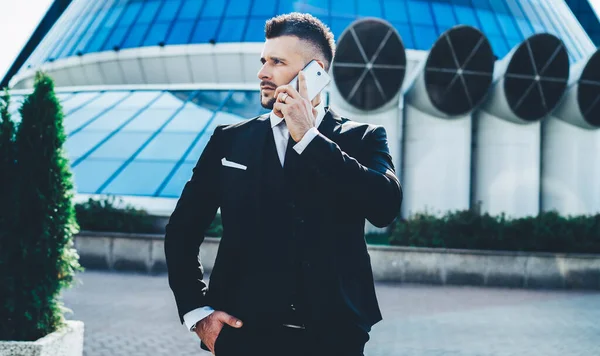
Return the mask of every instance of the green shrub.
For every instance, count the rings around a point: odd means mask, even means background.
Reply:
[[[82,230],[91,231],[116,232],[131,233],[162,233],[160,227],[155,224],[157,217],[148,214],[148,212],[142,209],[138,209],[128,204],[125,204],[122,199],[114,196],[106,196],[96,200],[90,198],[86,203],[80,203],[75,206],[78,224]],[[206,232],[206,236],[217,237],[222,236],[222,227],[220,214],[217,214],[210,227]]]
[[[121,199],[118,199],[113,196],[109,196],[96,200],[90,198],[87,202],[76,205],[76,213],[78,224],[82,230],[133,233],[150,233],[154,232],[154,218],[148,214],[145,210],[137,209],[129,205],[124,204]]]
[[[393,245],[466,249],[554,252],[575,253],[600,253],[600,214],[593,216],[562,217],[557,212],[545,212],[536,217],[509,219],[504,215],[492,216],[471,211],[459,211],[446,214],[440,218],[429,214],[416,214],[409,219],[397,222],[391,234],[389,242]]]
[[[35,340],[54,331],[63,324],[63,309],[59,299],[60,291],[72,283],[75,272],[80,270],[77,253],[73,248],[72,236],[78,229],[72,202],[73,188],[69,166],[63,148],[66,137],[63,126],[63,116],[60,104],[54,93],[54,85],[51,79],[43,73],[36,73],[33,93],[27,96],[20,110],[22,120],[16,135],[16,166],[11,179],[14,185],[14,194],[2,199],[11,207],[9,231],[10,235],[2,240],[2,272],[0,282],[5,291],[1,297],[0,340]]]

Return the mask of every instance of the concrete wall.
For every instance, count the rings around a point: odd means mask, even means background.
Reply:
[[[394,246],[369,246],[373,274],[376,281],[452,285],[466,285],[500,287],[531,288],[600,289],[600,255],[535,253],[402,247]],[[166,272],[163,235],[153,235],[83,232],[75,237],[75,245],[80,255],[82,266],[92,269],[133,270],[154,273]],[[200,256],[205,270],[211,271],[220,241],[215,238],[206,238],[200,250]]]

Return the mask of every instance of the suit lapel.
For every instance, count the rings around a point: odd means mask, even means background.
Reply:
[[[339,126],[342,121],[341,117],[334,111],[329,107],[325,109],[326,111],[325,115],[321,123],[318,127],[318,131],[323,135],[330,139],[330,140],[334,140],[335,136],[339,133]]]

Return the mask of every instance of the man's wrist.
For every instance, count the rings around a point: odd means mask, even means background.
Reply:
[[[318,136],[319,132],[317,128],[316,127],[312,127],[306,132],[300,141],[293,146],[294,150],[299,154],[301,154],[315,137]]]
[[[183,318],[186,326],[188,330],[193,331],[193,327],[195,327],[199,321],[204,319],[214,312],[214,309],[208,306],[204,306],[206,307],[201,307],[193,310],[185,314]]]

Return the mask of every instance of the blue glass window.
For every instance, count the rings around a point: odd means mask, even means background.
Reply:
[[[184,109],[180,111],[174,119],[167,124],[163,131],[166,132],[194,132],[198,133],[204,129],[210,119],[213,115],[212,111],[197,107],[193,104],[187,103]]]
[[[131,95],[131,93],[127,91],[113,91],[109,92],[106,92],[96,98],[85,106],[86,109],[91,108],[98,108],[107,109],[111,106]]]
[[[515,25],[514,20],[513,18],[507,15],[503,14],[497,14],[497,17],[501,27],[505,35],[509,38],[521,38],[517,29]]]
[[[102,29],[104,30],[100,30],[92,40],[86,50],[86,52],[95,52],[99,51],[102,47],[103,44],[106,40],[110,33],[110,30],[106,29]]]
[[[155,101],[154,101],[150,107],[151,109],[162,108],[179,108],[183,106],[185,100],[190,92],[179,92],[180,96],[176,96],[171,92],[165,92]]]
[[[178,17],[179,20],[196,20],[200,14],[203,6],[204,2],[203,0],[186,0],[183,5]]]
[[[406,4],[405,0],[401,0],[397,1],[385,1],[383,2],[385,17],[388,21],[393,22],[397,22],[408,23],[408,18],[407,13]]]
[[[246,119],[241,117],[237,115],[232,114],[223,112],[218,112],[207,128],[207,131],[214,131],[218,125],[226,125],[238,123]]]
[[[222,23],[218,36],[217,41],[220,42],[240,42],[245,28],[246,19],[225,19]]]
[[[488,36],[488,38],[491,44],[494,54],[500,58],[504,57],[509,51],[506,41],[504,37],[498,36]]]
[[[195,166],[195,163],[183,163],[176,171],[169,181],[165,187],[159,194],[162,197],[168,197],[175,198],[180,196],[186,183],[191,179],[192,175],[192,171]]]
[[[457,24],[456,18],[454,16],[453,9],[449,4],[439,3],[432,3],[431,6],[438,26],[453,26]]]
[[[235,1],[229,1],[229,4],[225,13],[225,17],[246,17],[249,13],[251,2],[250,0],[237,0]]]
[[[263,42],[265,39],[265,34],[264,30],[266,21],[266,19],[250,19],[248,25],[245,35],[244,41],[249,42]]]
[[[401,38],[405,48],[415,48],[411,27],[408,25],[401,23],[393,23],[394,26],[398,32]]]
[[[65,131],[68,135],[73,131],[78,129],[97,117],[99,115],[107,109],[103,108],[89,108],[85,107],[85,108],[78,110],[71,114],[67,115],[64,123]]]
[[[194,133],[184,133],[162,132],[155,137],[148,144],[139,154],[135,159],[150,160],[171,160],[176,161],[180,159],[189,148],[195,138],[198,135]]]
[[[103,139],[108,136],[109,132],[99,132],[80,132],[74,135],[67,140],[65,144],[67,154],[68,154],[70,159],[73,160],[82,156],[99,143]]]
[[[279,6],[277,12],[277,14],[281,14],[288,13],[296,11],[300,11],[299,6],[302,4],[298,1],[287,0],[289,1],[281,1],[279,2]]]
[[[68,101],[62,103],[63,107],[63,112],[68,115],[72,110],[76,109],[84,104],[89,101],[97,99],[101,94],[96,92],[87,92],[83,93],[74,94],[76,95]]]
[[[271,17],[275,15],[275,10],[276,4],[278,0],[264,0],[260,1],[254,1],[250,14],[253,16],[267,17]]]
[[[117,22],[123,12],[125,8],[125,4],[120,4],[115,6],[104,24],[104,28],[112,28]]]
[[[501,32],[496,21],[495,16],[491,12],[483,10],[477,10],[478,15],[484,31],[487,35],[497,35],[501,34]]]
[[[156,21],[161,22],[170,22],[175,19],[182,4],[182,0],[169,0],[163,2],[163,6],[160,10]]]
[[[454,6],[455,13],[459,23],[469,25],[477,28],[481,28],[480,24],[475,16],[473,9],[467,7],[459,6]]]
[[[168,31],[170,26],[169,24],[154,24],[144,42],[144,46],[150,46],[157,45],[161,42],[164,42]]]
[[[83,161],[78,165],[74,166],[73,169],[76,191],[80,193],[91,194],[95,194],[104,182],[119,168],[123,161],[109,160],[96,160],[88,159]]]
[[[185,162],[190,163],[196,163],[200,157],[203,151],[210,139],[214,131],[207,131],[203,133],[203,134],[185,158]]]
[[[413,24],[417,24],[428,25],[430,26],[434,24],[429,3],[416,0],[408,0],[407,6],[410,20]]]
[[[333,33],[335,38],[339,39],[343,32],[354,20],[349,18],[332,18],[331,20],[331,24],[330,28]]]
[[[152,134],[149,132],[118,132],[106,142],[104,143],[89,156],[92,158],[123,159],[128,159],[141,147],[143,143],[147,141]]]
[[[219,24],[220,20],[201,20],[196,27],[196,28],[192,37],[192,43],[207,43],[210,39],[215,40],[215,36],[217,28]]]
[[[142,2],[132,2],[128,4],[128,6],[120,20],[119,25],[121,27],[123,27],[131,25],[135,21],[139,14],[142,6]]]
[[[337,17],[347,17],[353,19],[357,17],[356,9],[354,1],[342,0],[331,0],[331,15]],[[386,15],[388,14],[386,11]]]
[[[415,35],[416,49],[429,50],[437,39],[438,36],[434,28],[429,26],[413,26],[414,30],[417,35]]]
[[[157,0],[156,0],[146,3],[137,21],[137,23],[151,23],[154,18],[161,4],[162,3]]]
[[[115,46],[120,46],[120,45],[128,31],[128,28],[124,28],[120,27],[115,29],[111,36],[105,44],[103,48],[105,50],[111,49]]]
[[[218,17],[220,18],[223,14],[225,7],[226,2],[224,1],[208,1],[205,5],[201,15],[202,18],[213,18]]]
[[[175,23],[172,29],[166,42],[168,44],[187,44],[191,36],[191,33],[193,29],[194,23],[193,21],[181,21]]]
[[[166,123],[168,119],[172,117],[175,113],[177,109],[149,109],[142,112],[126,125],[122,129],[123,132],[130,131],[146,131],[153,132],[157,130]]]
[[[102,114],[102,116],[98,119],[86,126],[85,131],[94,130],[109,130],[111,131],[116,129],[122,125],[128,120],[134,117],[139,111],[139,109],[126,108],[128,109],[116,109],[110,110]]]
[[[137,25],[132,28],[129,32],[128,36],[123,43],[122,48],[130,48],[139,46],[142,41],[148,30],[149,24],[140,24],[142,25]]]
[[[176,162],[154,162],[134,161],[127,165],[123,171],[101,192],[105,194],[132,195],[154,195],[156,191],[173,168]]]
[[[159,100],[163,94],[162,92],[154,91],[136,91],[131,94],[124,100],[119,104],[118,108],[140,108],[147,105],[151,104],[153,100]]]
[[[370,17],[368,16],[377,17],[382,17],[383,15],[380,1],[376,0],[375,1],[371,0],[372,1],[359,1],[357,5],[358,5],[358,14],[362,17]]]

